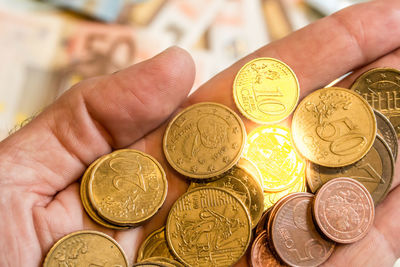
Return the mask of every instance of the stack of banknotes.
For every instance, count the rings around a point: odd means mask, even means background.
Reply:
[[[0,68],[0,140],[4,138],[18,125],[25,122],[55,100],[58,96],[77,82],[90,77],[110,73],[153,56],[171,45],[178,45],[188,50],[192,55],[196,64],[196,79],[193,90],[217,73],[248,53],[271,41],[280,38],[337,9],[357,1],[333,1],[255,0],[79,0],[44,0],[40,1],[26,0],[0,0],[0,53],[3,63]],[[315,9],[311,8],[308,2],[314,5]]]

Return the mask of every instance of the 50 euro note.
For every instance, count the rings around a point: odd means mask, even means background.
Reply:
[[[149,58],[160,52],[168,46],[161,34],[156,35],[139,28],[135,28],[118,25],[107,25],[89,22],[84,22],[81,21],[66,25],[62,43],[59,47],[58,58],[55,63],[58,71],[59,79],[57,87],[59,95],[78,81],[88,78],[114,72],[133,64]]]
[[[63,92],[82,79],[114,72],[120,69],[153,56],[166,47],[159,35],[155,36],[134,28],[116,25],[109,25],[69,19],[65,17],[42,14],[35,15],[24,13],[18,13],[4,12],[0,10],[0,55],[3,60],[0,70],[0,138],[4,138],[13,127],[44,108]]]

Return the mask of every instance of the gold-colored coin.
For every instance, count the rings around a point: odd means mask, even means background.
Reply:
[[[381,112],[389,119],[397,133],[397,136],[400,137],[400,71],[392,68],[375,68],[364,73],[355,81],[351,87],[351,90],[353,90],[359,94],[375,109]]]
[[[168,267],[163,264],[164,263],[155,262],[142,262],[134,264],[133,263],[132,267]]]
[[[297,105],[299,97],[299,84],[296,76],[289,66],[279,60],[271,58],[258,58],[249,62],[242,67],[237,74],[233,86],[233,94],[236,105],[242,114],[252,121],[262,124],[272,124],[281,121],[290,115]]]
[[[88,185],[89,199],[97,213],[104,219],[110,223],[120,225],[135,226],[145,221],[150,218],[157,212],[164,202],[167,194],[167,182],[165,173],[162,167],[154,158],[147,154],[133,149],[123,149],[112,152],[101,159],[94,167],[91,174]]]
[[[257,167],[251,160],[244,157],[243,157],[238,161],[237,166],[244,169],[248,172],[252,174],[256,179],[259,183],[263,190],[263,181],[261,173]]]
[[[382,201],[389,191],[391,186],[394,174],[394,161],[389,147],[383,139],[379,136],[377,136],[373,145],[367,155],[357,162],[348,166],[337,168],[330,168],[317,165],[309,162],[307,163],[306,174],[308,184],[312,192],[316,192],[321,186],[330,180],[340,177],[347,177],[352,178],[362,183],[371,194],[376,206],[381,201]]]
[[[143,242],[139,248],[136,262],[141,262],[147,259],[154,257],[161,257],[170,259],[175,260],[175,257],[171,253],[168,247],[165,235],[165,227],[163,227],[151,233]]]
[[[290,140],[290,132],[288,128],[277,125],[273,125],[269,126],[262,126],[257,128],[250,133],[247,140],[247,145],[244,156],[252,161],[260,171],[263,179],[263,187],[264,191],[277,192],[287,189],[295,182],[304,170],[305,164],[296,152]]]
[[[177,171],[185,176],[197,179],[208,179],[222,174],[234,166],[238,161],[242,153],[246,138],[246,133],[244,125],[240,118],[235,112],[223,105],[209,102],[204,102],[190,106],[177,115],[169,124],[164,135],[163,144],[164,153],[171,166]]]
[[[152,262],[159,263],[166,267],[183,267],[185,266],[181,263],[175,260],[169,258],[159,257],[150,257],[152,258],[145,259],[144,262]]]
[[[389,147],[391,151],[395,161],[396,161],[398,152],[398,141],[397,134],[393,126],[387,117],[378,111],[374,109],[375,118],[376,116],[377,126],[377,134],[379,135],[385,140]]]
[[[278,200],[287,195],[292,193],[301,192],[307,192],[306,183],[305,173],[303,172],[297,179],[297,180],[293,185],[286,189],[282,191],[276,192],[270,192],[264,191],[264,210],[266,210],[274,205]]]
[[[88,192],[87,187],[88,187],[88,183],[93,167],[99,162],[101,158],[99,158],[88,167],[83,176],[81,180],[80,193],[82,203],[85,210],[91,219],[93,220],[100,225],[105,227],[107,228],[119,230],[129,229],[129,227],[125,226],[120,226],[108,223],[109,222],[105,221],[95,212],[93,207],[89,200]]]
[[[250,215],[252,223],[252,229],[256,226],[262,215],[263,211],[263,205],[264,199],[263,192],[262,188],[256,178],[250,173],[246,169],[242,168],[237,165],[230,170],[224,176],[217,180],[206,183],[192,182],[187,190],[191,190],[195,188],[207,186],[210,187],[219,187],[227,190],[231,192],[237,196],[245,205]]]
[[[65,236],[55,243],[48,253],[43,263],[43,267],[66,266],[106,266],[115,266],[128,267],[128,263],[125,254],[122,249],[114,239],[103,233],[95,231],[78,231]]]
[[[294,114],[292,122],[292,133],[294,144],[300,153],[306,158],[316,164],[329,167],[342,167],[353,163],[361,159],[370,149],[375,139],[377,129],[375,116],[372,109],[364,99],[357,94],[347,89],[335,87],[331,87],[318,90],[310,94],[302,100]]]
[[[166,226],[166,236],[169,247],[175,256],[186,265],[191,266],[230,266],[237,262],[246,251],[251,239],[251,220],[246,208],[242,202],[233,194],[226,190],[220,188],[204,187],[200,187],[187,192],[178,199],[172,207],[168,216]]]

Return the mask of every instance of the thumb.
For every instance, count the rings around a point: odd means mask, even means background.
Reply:
[[[164,122],[186,97],[192,86],[194,78],[194,64],[189,54],[180,48],[172,47],[151,59],[132,66],[116,73],[83,81],[72,88],[35,119],[16,133],[0,143],[0,156],[9,158],[1,162],[18,162],[18,173],[9,172],[9,176],[0,179],[11,179],[8,183],[17,180],[18,184],[26,184],[31,192],[37,190],[43,194],[52,194],[64,188],[77,178],[88,164],[101,155],[110,152],[112,148],[121,148],[133,143]],[[29,177],[20,177],[19,173],[23,173],[23,166],[30,173]],[[10,170],[10,166],[3,166],[0,162],[0,169]]]

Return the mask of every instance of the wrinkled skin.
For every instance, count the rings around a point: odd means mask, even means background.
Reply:
[[[168,119],[179,110],[194,103],[204,101],[215,101],[226,105],[238,112],[232,99],[232,84],[236,73],[245,62],[257,57],[272,57],[280,59],[292,67],[299,79],[302,98],[313,90],[323,87],[334,79],[350,71],[355,72],[337,85],[347,87],[364,71],[374,67],[389,66],[400,69],[400,0],[384,0],[357,5],[325,18],[286,37],[261,48],[217,75],[202,86],[194,95],[186,97],[193,83],[195,71],[193,61],[186,52],[178,48],[172,48],[149,60],[130,67],[117,73],[83,81],[75,86],[26,126],[0,143],[0,237],[0,266],[39,266],[51,246],[61,237],[74,231],[85,229],[95,229],[106,233],[113,237],[121,244],[127,255],[130,263],[134,261],[138,247],[148,234],[163,225],[171,205],[187,189],[187,182],[168,165],[163,155],[161,141]],[[158,159],[166,171],[169,184],[167,200],[158,214],[143,226],[128,231],[114,231],[100,227],[87,216],[80,201],[78,180],[90,163],[100,156],[115,149],[128,147],[142,150]],[[364,239],[354,244],[338,246],[325,266],[391,266],[400,254],[400,212],[399,163],[395,166],[397,173],[388,197],[377,207],[374,226]],[[243,118],[248,132],[257,125]],[[239,261],[238,266],[246,266],[246,256]]]

